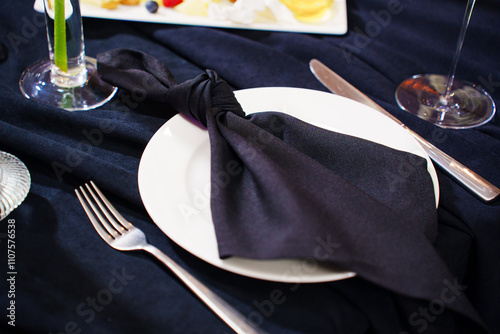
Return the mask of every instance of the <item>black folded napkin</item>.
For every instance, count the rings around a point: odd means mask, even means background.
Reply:
[[[147,98],[164,103],[178,112],[195,118],[208,129],[211,148],[211,209],[221,258],[232,256],[263,259],[288,258],[313,258],[319,261],[330,262],[357,273],[360,277],[405,296],[432,301],[441,299],[444,288],[455,281],[432,246],[437,232],[436,208],[432,181],[427,170],[427,160],[412,154],[395,150],[369,141],[315,127],[285,114],[270,111],[246,116],[228,85],[212,70],[184,83],[177,83],[165,65],[148,55],[136,51],[119,49],[98,55],[98,71],[102,78],[112,84],[130,91],[147,88]],[[446,306],[480,323],[474,310],[463,294]]]

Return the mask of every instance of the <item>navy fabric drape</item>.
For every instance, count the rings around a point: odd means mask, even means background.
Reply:
[[[72,113],[38,104],[22,97],[17,84],[22,71],[35,61],[47,57],[47,43],[43,15],[32,11],[33,1],[0,2],[0,149],[16,155],[28,166],[32,177],[32,186],[26,201],[7,218],[15,223],[16,261],[15,299],[7,296],[11,285],[7,282],[7,220],[0,222],[0,255],[2,278],[0,297],[3,312],[0,327],[6,333],[153,333],[230,333],[229,329],[163,267],[142,254],[127,254],[114,251],[99,238],[78,203],[72,189],[93,179],[121,212],[148,235],[149,240],[202,280],[254,322],[272,333],[471,333],[471,323],[450,316],[447,305],[465,294],[489,331],[493,333],[500,331],[499,249],[500,211],[497,201],[485,205],[438,169],[441,194],[438,215],[438,232],[434,245],[454,278],[444,281],[441,298],[428,302],[406,300],[359,278],[320,284],[281,284],[250,279],[214,268],[181,249],[166,237],[148,217],[138,193],[137,170],[141,155],[151,136],[176,111],[146,99],[143,91],[120,92],[113,101],[96,110]],[[466,3],[458,0],[418,1],[348,0],[349,33],[342,36],[209,28],[84,19],[87,55],[91,56],[115,48],[133,48],[150,54],[165,63],[179,82],[194,78],[207,69],[213,69],[235,89],[278,86],[298,87],[325,90],[308,70],[310,58],[319,59],[371,97],[421,135],[498,186],[500,182],[500,124],[497,115],[490,123],[477,129],[456,131],[437,128],[400,110],[394,100],[394,90],[403,79],[418,73],[447,73]],[[456,76],[480,84],[500,103],[500,76],[497,52],[500,10],[499,1],[483,0],[476,4]],[[15,300],[15,327],[8,324],[8,302]]]

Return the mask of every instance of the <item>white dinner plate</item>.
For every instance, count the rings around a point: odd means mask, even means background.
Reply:
[[[314,259],[256,260],[235,257],[223,260],[219,258],[215,233],[210,211],[210,149],[208,133],[204,128],[180,115],[176,115],[162,126],[149,142],[141,158],[138,175],[139,191],[146,209],[153,220],[165,234],[184,249],[210,264],[232,272],[254,278],[273,281],[295,283],[307,283],[331,281],[353,277],[354,273],[337,268],[319,265]],[[439,194],[437,176],[432,163],[420,145],[401,127],[378,112],[357,102],[329,93],[306,89],[273,87],[248,89],[235,92],[236,97],[247,114],[266,111],[277,111],[289,114],[302,120],[320,127],[373,141],[396,149],[413,153],[428,159],[428,171],[433,181],[437,205]]]
[[[226,28],[278,31],[340,35],[345,34],[348,29],[346,0],[334,0],[331,10],[332,14],[330,18],[320,23],[303,23],[295,20],[283,22],[256,22],[248,24],[243,24],[226,20],[220,20],[214,19],[204,16],[186,15],[170,8],[161,7],[157,13],[151,14],[145,9],[144,4],[137,6],[130,6],[120,5],[115,9],[106,9],[80,1],[81,14],[85,17],[132,21],[170,24],[204,26]],[[36,11],[43,12],[44,10],[42,0],[35,0],[34,7]]]

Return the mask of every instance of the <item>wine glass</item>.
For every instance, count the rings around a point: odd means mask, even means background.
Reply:
[[[466,10],[452,63],[448,76],[433,74],[416,75],[402,82],[396,90],[396,99],[399,106],[403,109],[427,121],[444,128],[458,129],[473,128],[484,124],[491,120],[495,112],[495,104],[489,94],[479,86],[468,82],[456,80],[455,74],[463,43],[476,0],[468,0]]]
[[[96,68],[97,68],[96,60],[85,56],[85,49],[81,14],[80,11],[79,0],[43,0],[49,50],[49,58],[38,62],[29,67],[22,73],[19,84],[22,92],[26,97],[46,104],[63,108],[70,111],[79,110],[88,110],[101,106],[112,98],[118,89],[110,85],[99,78]]]
[[[4,218],[24,200],[28,193],[30,187],[31,181],[30,175],[25,165],[16,157],[6,152],[0,151],[0,221]]]

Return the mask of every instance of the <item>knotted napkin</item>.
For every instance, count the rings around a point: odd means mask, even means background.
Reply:
[[[211,70],[183,83],[178,83],[166,66],[153,57],[137,51],[118,49],[98,55],[98,70],[101,77],[110,83],[129,91],[147,88],[147,98],[162,103],[184,115],[194,118],[207,128],[211,150],[211,211],[221,258],[235,256],[259,259],[294,258],[309,258],[332,263],[357,273],[360,277],[405,296],[432,301],[441,299],[444,288],[456,281],[431,245],[437,234],[436,206],[432,181],[427,170],[427,160],[417,156],[358,138],[321,129],[285,114],[271,111],[246,115],[227,83]],[[478,317],[463,294],[446,306],[477,321]]]

